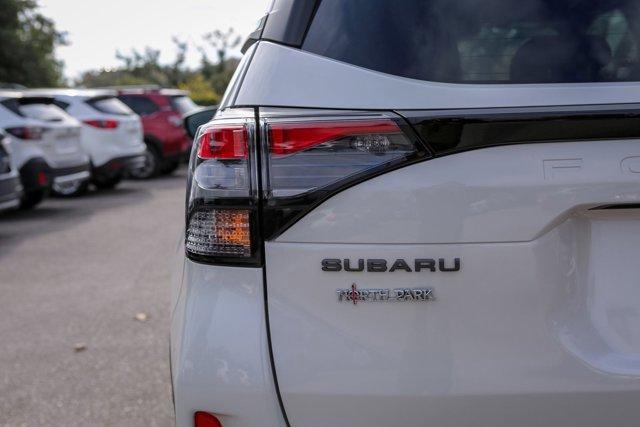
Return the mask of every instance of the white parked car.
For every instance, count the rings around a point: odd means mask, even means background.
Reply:
[[[54,97],[56,105],[81,122],[82,126],[82,135],[81,140],[83,149],[90,157],[92,168],[92,183],[98,188],[112,188],[116,186],[127,172],[143,167],[145,162],[142,126],[140,119],[132,110],[117,98],[117,92],[111,90],[95,89],[35,89],[28,93]]]
[[[65,195],[73,195],[81,193],[86,186],[90,177],[89,158],[82,149],[80,142],[80,125],[78,121],[67,114],[53,103],[53,97],[28,95],[13,91],[0,91],[0,125],[9,135],[9,145],[24,188],[24,193],[20,207],[30,208],[38,204],[51,188],[58,193]]]
[[[640,62],[640,6],[633,0],[320,0],[277,0],[247,51],[214,119],[198,131],[190,163],[185,243],[178,256],[171,317],[171,361],[177,423],[181,426],[423,427],[466,426],[637,426],[640,394]]]

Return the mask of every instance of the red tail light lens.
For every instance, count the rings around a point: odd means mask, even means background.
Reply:
[[[83,122],[88,125],[96,128],[105,129],[114,129],[118,128],[119,124],[120,123],[116,120],[84,120]]]
[[[203,131],[198,140],[198,157],[202,159],[216,159],[220,160],[241,159],[246,159],[248,151],[248,135],[246,125],[215,125]]]
[[[215,416],[205,412],[196,412],[194,416],[194,427],[222,427],[221,423]]]
[[[302,151],[314,146],[348,137],[375,135],[387,135],[401,132],[397,124],[390,120],[356,120],[341,122],[274,123],[269,128],[270,152],[275,155],[287,155]]]
[[[38,140],[42,139],[44,129],[40,127],[15,127],[11,128],[7,128],[6,131],[13,136],[20,139],[27,140]]]

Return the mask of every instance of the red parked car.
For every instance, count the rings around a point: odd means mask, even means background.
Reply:
[[[183,128],[183,115],[199,108],[188,96],[188,92],[175,89],[166,89],[155,87],[127,87],[118,89],[118,98],[128,106],[141,117],[144,131],[144,141],[147,146],[145,167],[132,172],[133,177],[143,179],[173,172],[190,149],[192,142]]]

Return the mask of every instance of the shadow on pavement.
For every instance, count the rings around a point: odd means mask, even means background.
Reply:
[[[111,190],[91,191],[81,197],[67,198],[54,197],[46,199],[43,203],[33,209],[25,211],[20,210],[10,211],[0,215],[0,259],[9,253],[19,244],[26,241],[32,236],[41,235],[66,229],[75,226],[87,220],[97,211],[109,210],[131,205],[141,203],[153,197],[152,191],[141,185],[131,185],[126,181],[122,186]]]

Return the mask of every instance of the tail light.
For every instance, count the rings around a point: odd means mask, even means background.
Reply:
[[[187,215],[186,240],[186,250],[190,258],[197,261],[238,265],[258,265],[261,261],[261,245],[259,241],[258,188],[257,172],[255,136],[256,123],[253,110],[238,110],[225,115],[201,129],[196,136],[191,158],[189,181],[191,186]]]
[[[105,129],[114,129],[118,128],[119,124],[120,123],[116,120],[84,120],[83,123],[96,128]]]
[[[389,118],[380,117],[367,119],[331,119],[320,121],[283,121],[266,122],[268,145],[267,191],[270,197],[295,196],[347,180],[351,177],[412,154],[417,150],[412,140],[407,138],[396,122]]]
[[[194,427],[222,427],[222,425],[218,418],[208,413],[199,411],[194,414]]]
[[[292,110],[260,110],[261,120],[256,122],[254,109],[223,111],[197,134],[191,158],[186,244],[187,253],[193,260],[221,264],[261,266],[262,239],[274,239],[301,217],[323,201],[342,190],[377,175],[429,157],[429,153],[408,125],[394,113],[327,112]]]
[[[13,136],[20,139],[25,140],[41,140],[44,132],[44,128],[40,127],[36,127],[30,126],[32,127],[17,127],[7,128],[6,131]]]

